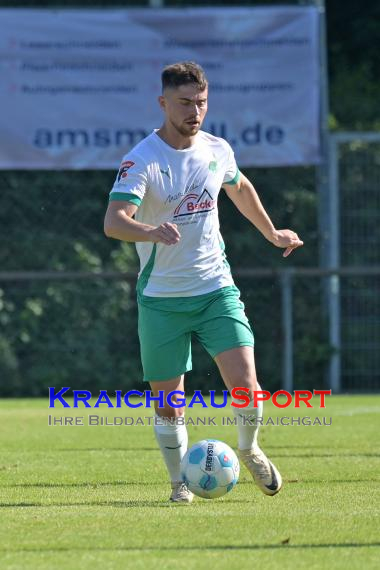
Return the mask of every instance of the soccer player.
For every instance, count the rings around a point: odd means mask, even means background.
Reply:
[[[164,123],[133,148],[123,159],[111,193],[104,226],[106,236],[124,241],[135,242],[140,261],[137,294],[139,317],[138,325],[144,380],[149,382],[154,396],[158,396],[160,390],[166,394],[175,390],[184,391],[184,374],[191,369],[191,335],[195,336],[215,361],[227,388],[241,387],[248,388],[252,400],[252,391],[260,389],[255,370],[253,334],[228,265],[220,232],[217,205],[218,195],[222,187],[236,207],[273,245],[284,249],[284,258],[304,243],[290,229],[276,230],[250,181],[239,171],[231,147],[225,140],[202,131],[201,127],[207,111],[208,84],[203,69],[194,62],[182,62],[165,67],[162,73],[162,93],[158,101],[164,115]],[[245,408],[232,408],[237,420],[239,455],[261,490],[268,495],[275,495],[281,488],[282,480],[279,472],[258,446],[257,439],[259,424],[255,419],[262,417],[262,404],[257,409],[251,405]],[[155,423],[155,434],[170,476],[172,490],[170,500],[182,504],[191,503],[193,496],[181,480],[180,462],[187,449],[188,439],[186,426],[172,420],[184,414],[184,407],[174,408],[165,403],[165,408],[156,407],[156,414],[164,419]]]

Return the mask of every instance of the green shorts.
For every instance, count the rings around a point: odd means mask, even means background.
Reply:
[[[138,327],[141,351],[141,356],[145,381],[162,381],[171,379],[192,369],[191,346],[192,333],[212,357],[226,350],[241,346],[254,346],[254,336],[244,310],[244,305],[240,299],[240,292],[236,286],[228,286],[213,292],[192,297],[160,298],[144,296],[139,296],[138,303],[139,316]]]

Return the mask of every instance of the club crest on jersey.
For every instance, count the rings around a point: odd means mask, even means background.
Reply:
[[[214,209],[215,205],[215,201],[207,190],[208,189],[204,189],[200,195],[194,193],[188,194],[184,197],[176,208],[174,212],[174,218],[178,218],[183,216],[187,216],[195,214],[203,214],[208,212]]]
[[[128,175],[128,171],[135,163],[132,161],[128,161],[130,160],[126,161],[123,161],[121,164],[118,174],[117,178],[117,182],[119,182],[126,178]]]
[[[216,160],[210,161],[208,168],[211,172],[216,173],[218,168],[218,164]]]

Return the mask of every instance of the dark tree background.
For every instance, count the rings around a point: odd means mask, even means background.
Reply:
[[[45,395],[47,386],[68,386],[86,389],[138,387],[141,379],[133,282],[100,278],[88,280],[58,280],[0,281],[0,395]],[[103,217],[115,173],[106,171],[76,172],[2,171],[0,175],[0,263],[1,271],[43,270],[103,272],[108,270],[136,272],[137,262],[133,245],[107,240],[102,233]],[[327,19],[330,98],[330,128],[342,130],[379,130],[380,72],[380,3],[364,0],[359,3],[353,0],[327,1]],[[253,169],[247,171],[277,227],[293,227],[302,237],[307,245],[289,259],[289,265],[318,266],[318,211],[314,168],[283,168],[279,169]],[[326,338],[326,325],[320,302],[322,297],[319,280],[298,280],[295,291],[295,385],[303,388],[323,386],[329,350]],[[279,387],[281,379],[281,350],[282,342],[280,289],[276,279],[238,279],[249,316],[254,324],[259,375],[267,389]],[[231,215],[232,205],[222,192],[220,203],[221,225],[232,269],[242,267],[285,267],[281,252],[269,244],[239,215]],[[196,345],[194,349],[194,370],[189,378],[188,387],[220,387],[220,379],[210,358]],[[0,1],[0,7],[127,7],[125,3],[42,0],[25,2]],[[167,6],[214,5],[210,2],[178,2],[167,2]],[[239,3],[243,5],[274,4],[262,1]],[[128,2],[130,6],[142,6],[143,2]]]

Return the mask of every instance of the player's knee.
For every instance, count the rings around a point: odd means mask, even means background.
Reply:
[[[255,369],[247,363],[240,365],[233,373],[233,377],[229,379],[232,386],[237,387],[248,388],[250,391],[259,389],[258,386]]]
[[[179,417],[184,416],[185,412],[185,407],[175,408],[173,408],[169,406],[165,406],[164,408],[155,407],[157,408],[155,410],[157,415],[161,417],[165,417],[171,419],[175,419]]]

